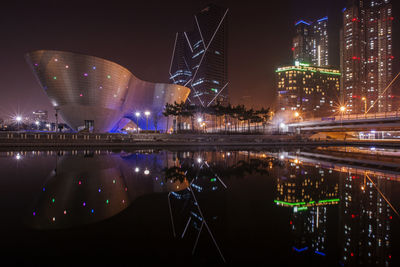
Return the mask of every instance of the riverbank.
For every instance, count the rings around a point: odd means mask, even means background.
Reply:
[[[54,133],[0,133],[0,148],[96,148],[131,147],[135,148],[146,147],[183,147],[187,146],[206,147],[213,147],[217,146],[226,147],[255,147],[259,146],[280,147],[326,146],[367,146],[400,147],[400,140],[318,140],[310,140],[301,136],[285,135],[254,135],[238,134],[232,135],[210,134],[136,134],[132,135],[114,134],[76,134]]]

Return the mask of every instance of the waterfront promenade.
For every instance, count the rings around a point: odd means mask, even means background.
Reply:
[[[210,146],[293,146],[297,147],[306,146],[344,146],[348,145],[397,147],[400,146],[400,140],[312,140],[307,138],[307,136],[293,135],[273,135],[237,134],[233,135],[215,134],[132,134],[130,135],[120,134],[62,133],[49,133],[5,132],[0,134],[0,148],[37,147],[53,148],[62,147],[80,148],[91,147],[161,147]]]

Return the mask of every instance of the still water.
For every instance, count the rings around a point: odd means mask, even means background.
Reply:
[[[212,266],[216,265],[293,266],[400,266],[400,219],[397,211],[400,207],[400,156],[398,151],[369,148],[326,148],[282,150],[260,149],[250,151],[246,150],[196,149],[191,150],[73,151],[0,151],[0,213],[0,253],[2,266],[146,266],[159,265]]]

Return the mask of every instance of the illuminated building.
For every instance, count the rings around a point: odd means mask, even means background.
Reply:
[[[185,101],[191,90],[181,85],[154,83],[142,81],[136,77],[127,69],[113,62],[96,57],[63,51],[39,50],[27,54],[26,58],[41,86],[49,98],[51,103],[58,111],[64,120],[74,131],[87,130],[95,132],[115,132],[122,128],[131,119],[134,123],[138,122],[140,128],[145,129],[154,129],[158,123],[158,129],[165,129],[166,119],[161,114],[166,103],[180,102]],[[140,112],[140,118],[133,117],[136,112]],[[144,115],[146,110],[150,115]]]
[[[48,120],[48,112],[45,110],[38,110],[33,112],[33,120],[36,121],[43,122],[47,122]]]
[[[228,9],[211,4],[194,16],[194,30],[189,32],[178,32],[176,35],[175,43],[170,70],[170,79],[172,83],[190,87],[191,93],[188,99],[191,103],[207,107],[208,105],[215,104],[217,100],[226,104],[228,96],[228,73],[227,52],[228,24],[227,19]]]
[[[392,6],[389,0],[349,0],[346,7],[343,11],[343,28],[341,32],[341,71],[343,75],[343,100],[347,107],[347,112],[357,114],[363,113],[370,108],[377,99],[378,101],[371,109],[372,112],[384,112],[393,110],[392,103],[392,89],[390,88],[384,92],[385,88],[389,85],[392,79],[392,63],[394,59],[392,49],[392,27],[394,19],[392,15]]]
[[[281,67],[276,70],[276,75],[278,95],[278,109],[282,111],[299,111],[304,118],[334,115],[337,112],[340,93],[340,72],[336,69],[325,67],[314,67],[307,64],[296,62],[294,66],[287,66]]]
[[[293,59],[297,61],[306,62],[311,64],[315,66],[328,66],[329,49],[328,44],[328,17],[324,17],[314,22],[309,22],[301,20],[295,23],[296,33],[295,37],[293,39],[293,44],[292,48],[293,54]]]

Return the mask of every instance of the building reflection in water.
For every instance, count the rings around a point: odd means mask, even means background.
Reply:
[[[85,151],[81,153],[61,153],[57,154],[56,166],[50,175],[31,211],[28,221],[32,227],[40,229],[60,229],[98,222],[114,216],[124,210],[136,199],[141,196],[154,193],[179,191],[185,189],[188,185],[187,180],[164,183],[162,175],[162,168],[169,159],[167,153],[154,154],[146,153],[125,154],[105,152],[93,152]]]
[[[391,258],[390,247],[390,241],[391,223],[393,218],[392,211],[389,205],[375,187],[373,181],[376,181],[376,185],[384,195],[390,195],[391,182],[388,176],[354,172],[348,169],[342,176],[340,180],[340,188],[342,199],[343,200],[340,206],[340,224],[341,234],[339,234],[341,244],[343,248],[341,257],[343,262],[350,265],[357,263],[364,266],[388,266]]]
[[[307,162],[307,158],[287,153],[276,157],[283,161],[283,167],[277,169],[275,174],[277,187],[275,203],[280,206],[292,208],[291,218],[289,223],[293,237],[293,252],[298,253],[314,253],[319,256],[327,256],[328,252],[327,247],[327,233],[328,209],[339,205],[338,213],[339,221],[339,233],[338,237],[341,250],[340,262],[341,266],[389,266],[391,258],[390,236],[393,213],[386,196],[392,195],[390,189],[393,182],[390,174],[354,168],[339,167],[334,164],[325,162],[325,167],[313,159]]]
[[[200,153],[186,152],[177,154],[177,158],[176,165],[165,170],[167,180],[187,180],[190,182],[189,186],[186,190],[179,192],[171,192],[168,196],[168,202],[170,211],[174,237],[180,239],[188,244],[193,246],[192,254],[195,254],[201,238],[208,239],[207,243],[212,242],[220,259],[224,262],[226,262],[223,251],[218,241],[223,238],[227,223],[225,215],[227,206],[226,201],[226,193],[229,187],[224,183],[232,177],[243,177],[251,173],[260,173],[265,174],[269,172],[267,170],[270,165],[268,161],[251,158],[249,153],[223,151],[219,152],[215,151],[214,152]]]
[[[344,266],[360,265],[365,266],[390,266],[391,258],[391,236],[393,217],[396,213],[389,201],[392,195],[391,188],[399,179],[393,179],[393,172],[389,172],[311,158],[300,152],[280,153],[237,151],[185,152],[153,151],[117,152],[86,151],[80,152],[59,152],[55,162],[55,166],[29,214],[29,223],[36,229],[59,229],[95,223],[112,217],[125,210],[133,201],[142,196],[155,193],[166,193],[170,215],[172,236],[190,248],[195,255],[205,248],[214,251],[216,256],[225,262],[225,245],[222,241],[227,240],[227,194],[231,178],[243,178],[255,174],[274,179],[276,185],[274,204],[279,208],[290,211],[288,226],[290,230],[290,255],[325,258],[340,258],[339,263]],[[331,226],[336,222],[337,227],[333,236]],[[339,252],[332,250],[332,244],[340,250]]]
[[[297,158],[286,161],[283,167],[277,169],[277,176],[276,180],[277,188],[277,196],[275,202],[279,206],[292,208],[291,218],[289,223],[293,237],[293,245],[292,247],[295,252],[301,252],[309,250],[318,255],[325,256],[327,252],[327,206],[333,205],[337,205],[340,201],[338,197],[338,183],[331,169],[326,169],[318,165],[305,165]]]

